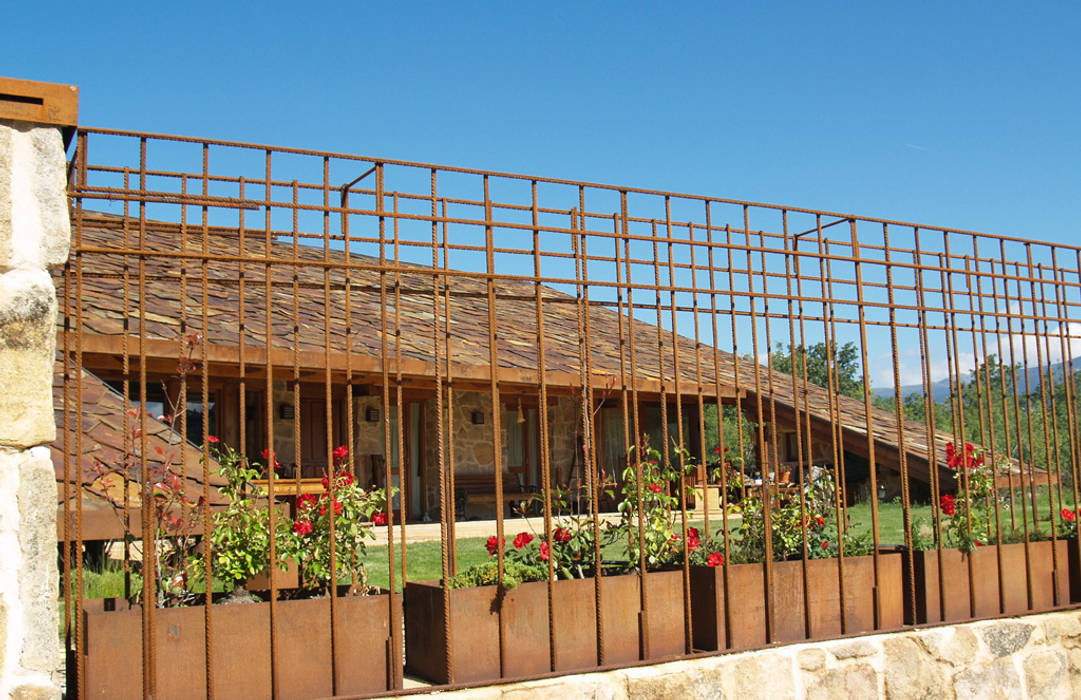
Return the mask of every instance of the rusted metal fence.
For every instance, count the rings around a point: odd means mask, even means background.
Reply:
[[[435,684],[457,685],[639,663],[659,659],[1069,606],[1077,599],[1078,424],[1074,361],[1081,284],[1079,247],[799,208],[302,150],[82,128],[70,169],[74,251],[60,279],[63,327],[58,328],[57,471],[70,682],[79,692],[191,696],[374,694],[400,689],[404,671]],[[253,538],[269,566],[263,604],[215,604],[243,575],[226,563],[251,560]],[[471,561],[455,530],[478,513],[492,517],[489,565]],[[429,520],[439,522],[440,570],[425,572],[405,542]],[[386,544],[366,563],[356,543],[378,529]],[[273,566],[283,551],[300,562],[300,577]],[[507,512],[516,509],[539,512],[535,532]],[[303,600],[304,585],[332,594]]]

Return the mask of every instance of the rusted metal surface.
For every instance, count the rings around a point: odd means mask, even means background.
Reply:
[[[75,684],[87,691],[100,677],[83,612],[83,542],[103,537],[102,515],[117,513],[134,540],[155,541],[149,490],[167,447],[176,446],[182,481],[200,496],[196,531],[206,532],[223,501],[209,437],[219,435],[248,459],[277,451],[297,464],[293,472],[266,474],[273,497],[317,489],[318,476],[300,474],[305,461],[330,470],[338,441],[348,446],[351,474],[402,491],[385,515],[388,595],[373,598],[369,633],[355,615],[356,598],[278,601],[277,592],[292,583],[271,568],[259,620],[242,622],[203,591],[197,612],[150,606],[128,612],[132,647],[126,688],[157,697],[173,688],[171,617],[186,614],[183,671],[198,695],[232,697],[231,676],[250,678],[246,691],[276,697],[298,695],[293,666],[301,664],[311,694],[363,694],[400,686],[403,642],[412,671],[450,687],[481,680],[532,677],[692,654],[698,649],[723,651],[1060,607],[1079,600],[1081,544],[1033,522],[1076,508],[1081,444],[1072,367],[1081,301],[1081,247],[791,207],[296,149],[90,129],[80,132],[70,185],[74,235],[71,261],[57,276],[64,311],[58,330],[58,528],[65,542],[65,604],[75,624],[66,634],[76,657]],[[544,542],[560,523],[553,487],[563,486],[594,544],[583,556],[597,572],[612,564],[600,543],[604,483],[617,478],[634,512],[642,513],[645,482],[638,449],[651,433],[670,478],[674,530],[686,533],[694,519],[686,486],[719,482],[721,512],[704,511],[704,528],[727,563],[712,569],[692,563],[690,538],[682,537],[667,571],[651,571],[646,518],[627,518],[625,574],[564,581],[550,559],[545,580],[507,589],[450,587],[460,569],[455,484],[491,484],[496,577],[503,580],[507,563],[505,498],[537,486]],[[407,550],[408,519],[439,518],[442,585],[415,582]],[[983,523],[966,509],[953,519],[940,498],[969,499],[981,486],[951,455],[986,452],[1000,492]],[[744,532],[725,514],[749,497],[763,500],[758,528],[794,528],[785,544],[768,535],[754,563],[738,563]],[[527,465],[516,466],[503,448],[523,402],[536,413]],[[312,660],[296,662],[293,612],[301,601],[317,611]],[[162,380],[180,412],[176,430],[143,409]],[[833,522],[812,524],[814,480],[832,477]],[[260,661],[233,675],[233,633],[253,632]],[[140,487],[108,491],[97,467],[126,461]],[[490,457],[479,458],[462,416],[475,398]],[[192,369],[170,384],[180,339],[198,338]],[[884,535],[883,498],[900,503],[902,532]],[[942,539],[959,527],[980,544],[964,557]],[[831,541],[813,545],[812,528],[832,528]],[[271,529],[287,513],[267,502]],[[127,541],[123,564],[128,579],[136,567]],[[846,535],[858,530],[869,540],[862,550]],[[144,566],[152,568],[159,549],[148,547]],[[379,651],[361,665],[356,649]],[[331,535],[331,569],[341,555]]]
[[[0,119],[6,119],[67,127],[73,127],[78,124],[78,86],[59,84],[0,77]]]
[[[350,630],[332,645],[331,627],[324,600],[279,601],[278,612],[282,628],[277,686],[282,697],[313,698],[336,694],[331,680],[336,680],[337,694],[368,694],[402,686],[387,675],[396,660],[388,657],[390,648],[370,641],[389,637],[390,595],[338,598],[340,622]],[[268,603],[214,606],[213,645],[205,645],[205,620],[202,606],[159,610],[154,631],[159,657],[156,698],[188,698],[205,693],[227,698],[265,698],[272,695]],[[140,652],[139,609],[118,609],[111,611],[86,612],[85,644],[80,648],[86,667],[86,680],[81,697],[136,698],[144,696],[140,668],[129,661]],[[207,682],[206,666],[207,649],[213,649],[215,668],[223,669]],[[335,677],[328,672],[333,666],[342,669]]]

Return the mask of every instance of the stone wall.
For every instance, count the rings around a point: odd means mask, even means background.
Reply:
[[[56,436],[52,394],[57,310],[56,295],[48,268],[65,263],[70,238],[63,144],[59,128],[0,120],[0,385],[5,388],[0,394],[0,697],[59,697],[58,589],[56,511],[57,487],[48,445]]]
[[[448,700],[525,700],[555,697],[608,699],[639,698],[731,698],[740,700],[798,698],[818,699],[849,698],[929,699],[1000,698],[1060,699],[1081,697],[1081,612],[1070,611],[791,646],[611,671],[441,693]]]

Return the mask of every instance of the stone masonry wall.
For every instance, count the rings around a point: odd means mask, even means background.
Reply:
[[[57,302],[48,267],[64,264],[68,252],[70,229],[66,190],[64,146],[59,128],[0,120],[0,385],[5,389],[0,394],[0,697],[38,698],[59,697],[58,587],[56,514],[57,488],[48,444],[56,438],[52,399]]]
[[[924,629],[687,660],[620,670],[440,693],[446,700],[526,700],[546,698],[647,699],[729,698],[742,700],[800,698],[828,700],[836,698],[887,698],[891,700],[987,698],[1026,698],[1037,700],[1081,697],[1081,613],[1071,611]]]

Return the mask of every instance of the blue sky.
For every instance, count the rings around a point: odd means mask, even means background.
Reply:
[[[1074,208],[1081,193],[1081,9],[1074,3],[759,3],[754,6],[644,3],[266,3],[241,6],[191,3],[88,3],[20,5],[0,44],[0,75],[79,84],[83,124],[332,150],[789,204],[1064,242],[1078,241]]]
[[[1081,243],[1075,212],[1081,193],[1081,5],[1074,3],[752,3],[727,5],[639,3],[268,3],[243,5],[184,3],[78,3],[66,8],[22,4],[0,43],[0,75],[77,84],[81,89],[81,122],[87,125],[326,150],[807,207],[1065,243]],[[888,345],[876,362],[875,384],[892,384]],[[903,359],[906,383],[919,374],[918,353]]]

